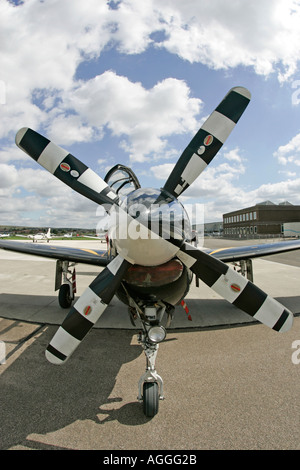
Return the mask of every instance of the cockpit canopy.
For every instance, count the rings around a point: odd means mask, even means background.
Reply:
[[[118,164],[112,168],[105,176],[104,180],[118,195],[121,199],[129,194],[135,190],[141,187],[137,177],[131,169],[121,164]]]

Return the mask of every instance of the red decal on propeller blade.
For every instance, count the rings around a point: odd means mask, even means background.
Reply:
[[[61,170],[65,171],[66,172],[70,171],[70,165],[66,163],[61,163],[60,166]]]
[[[235,284],[231,284],[231,286],[230,286],[232,290],[236,292],[240,292],[241,289],[239,285]]]

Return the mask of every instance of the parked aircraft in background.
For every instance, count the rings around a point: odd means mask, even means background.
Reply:
[[[51,234],[51,230],[52,229],[48,228],[48,231],[45,233],[40,232],[36,234],[22,235],[24,234],[18,234],[18,236],[26,238],[29,238],[33,240],[33,242],[47,241],[48,243],[51,238],[52,238]]]

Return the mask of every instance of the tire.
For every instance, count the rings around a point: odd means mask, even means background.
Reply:
[[[70,288],[68,284],[62,284],[59,290],[58,300],[59,302],[60,307],[65,308],[70,308],[72,304],[72,300],[73,300],[70,296]]]
[[[143,385],[143,411],[146,417],[153,417],[158,413],[159,403],[159,398],[158,383],[156,382],[145,382]]]

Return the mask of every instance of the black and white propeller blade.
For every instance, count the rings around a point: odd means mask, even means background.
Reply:
[[[231,89],[218,106],[208,118],[186,148],[177,162],[166,182],[163,189],[174,196],[177,197],[185,191],[196,179],[213,159],[228,137],[248,105],[251,98],[250,92],[245,87],[236,87]]]
[[[215,292],[234,305],[257,320],[278,332],[284,332],[289,330],[293,323],[293,315],[290,311],[251,282],[221,261],[189,244],[186,243],[181,246],[177,256],[195,274],[207,285],[212,288]]]
[[[176,256],[206,284],[225,299],[256,319],[277,331],[286,331],[292,326],[293,314],[248,280],[230,268],[225,263],[182,241],[165,237],[151,226],[150,231],[148,218],[139,220],[118,205],[119,201],[118,197],[102,178],[71,154],[38,133],[28,128],[21,128],[16,135],[16,144],[42,166],[59,179],[79,193],[97,203],[105,206],[106,210],[117,216],[116,232],[124,230],[129,237],[130,228],[136,228],[138,232],[146,232],[151,234],[151,244],[148,237],[134,244],[135,238],[128,241],[127,237],[115,236],[115,247],[119,253],[95,279],[76,302],[46,349],[46,359],[55,364],[61,364],[71,355],[102,314],[117,290],[129,267],[133,264],[143,264],[145,252],[152,265],[160,265]],[[234,87],[226,96],[205,122],[180,157],[158,198],[162,205],[171,203],[190,186],[210,162],[222,146],[249,103],[251,96],[249,91],[242,87]]]
[[[17,132],[15,141],[18,147],[26,153],[56,177],[76,191],[98,204],[105,205],[107,210],[114,204],[118,202],[118,197],[112,189],[106,184],[102,178],[66,150],[55,144],[37,132],[29,128],[22,128]]]
[[[102,314],[110,302],[114,295],[129,267],[130,263],[118,255],[109,264],[95,279],[80,297],[71,309],[68,315],[59,328],[48,346],[46,350],[46,358],[51,362],[55,364],[61,364],[66,361],[75,350]]]

